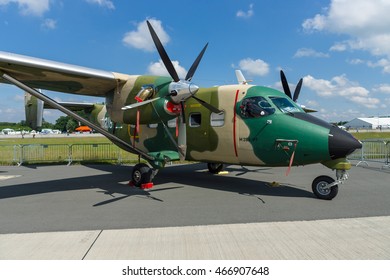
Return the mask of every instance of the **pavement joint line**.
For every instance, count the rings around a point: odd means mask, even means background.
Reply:
[[[99,234],[97,235],[95,239],[92,243],[91,245],[86,252],[84,256],[83,256],[81,260],[84,260],[94,245],[100,236],[103,231],[104,230],[100,230]]]

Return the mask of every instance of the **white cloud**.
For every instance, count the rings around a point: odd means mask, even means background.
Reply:
[[[350,59],[352,60],[348,60],[347,62],[352,65],[357,65],[366,63],[365,62],[365,61],[361,59]]]
[[[13,98],[14,101],[19,102],[24,102],[24,94],[16,94]]]
[[[373,90],[381,93],[390,94],[390,84],[381,84],[378,86],[376,86]]]
[[[48,18],[46,19],[45,19],[41,25],[42,28],[51,30],[56,29],[57,25],[57,21],[53,19]]]
[[[302,49],[298,49],[296,53],[295,52],[294,57],[298,58],[305,57],[311,57],[324,58],[329,57],[329,54],[324,53],[315,51],[315,50],[308,48],[300,48]]]
[[[155,50],[155,46],[152,39],[147,25],[146,20],[145,20],[137,24],[136,30],[128,32],[125,34],[122,41],[127,46],[136,48],[151,52]],[[161,21],[154,19],[149,19],[149,21],[153,27],[163,45],[169,42],[170,38],[163,28]]]
[[[248,11],[244,12],[246,11],[239,10],[236,14],[236,17],[243,18],[249,18],[253,16],[254,14],[254,9],[253,11],[254,4],[250,4],[249,7]]]
[[[313,18],[309,19],[308,19],[304,21],[302,25],[305,30],[309,32],[314,31],[320,31],[324,29],[326,25],[326,17],[322,15],[318,14]]]
[[[351,81],[344,75],[333,77],[331,80],[317,79],[309,75],[304,78],[303,85],[308,88],[316,92],[319,96],[328,97],[341,97],[367,108],[377,108],[380,104],[380,99],[370,96],[370,92],[365,88],[361,86],[356,82]]]
[[[338,42],[334,44],[330,49],[330,51],[334,51],[341,52],[346,51],[348,47],[348,46],[349,45],[344,42]]]
[[[319,107],[320,105],[318,101],[312,100],[305,100],[304,105],[306,105],[308,107]]]
[[[335,90],[335,85],[330,81],[322,79],[316,79],[309,75],[303,78],[303,85],[316,92],[318,95],[323,96],[332,96]]]
[[[0,6],[5,6],[11,4],[17,4],[20,11],[22,15],[26,15],[41,16],[46,12],[49,10],[50,1],[48,0],[0,0]]]
[[[115,9],[115,7],[112,1],[106,0],[86,0],[86,2],[93,4],[97,4],[102,7],[105,7],[109,9]]]
[[[239,68],[247,73],[251,75],[258,76],[264,76],[268,74],[269,72],[269,64],[260,59],[255,60],[251,58],[245,58],[247,59],[242,59],[239,63]]]
[[[381,59],[375,62],[369,61],[368,60],[367,65],[372,68],[380,67],[382,68],[384,73],[390,73],[390,60],[386,59]]]
[[[153,75],[162,76],[170,76],[163,63],[161,59],[160,58],[159,62],[151,63],[148,67],[148,72]],[[172,63],[177,73],[180,78],[184,78],[186,76],[187,70],[180,65],[178,61],[172,61]]]
[[[312,18],[306,19],[301,26],[308,32],[325,31],[337,34],[343,34],[349,36],[349,39],[340,43],[336,43],[331,48],[332,51],[359,50],[368,51],[373,55],[390,57],[390,18],[388,14],[390,7],[390,1],[386,0],[378,1],[356,0],[331,0],[329,7],[321,14],[317,14]]]

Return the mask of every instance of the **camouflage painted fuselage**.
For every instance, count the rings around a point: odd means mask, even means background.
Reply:
[[[223,111],[223,115],[211,112],[193,99],[187,100],[185,104],[185,115],[187,130],[187,146],[186,159],[205,162],[267,166],[288,166],[294,152],[293,165],[303,165],[334,160],[340,156],[330,147],[331,131],[338,129],[306,113],[282,92],[270,88],[250,85],[228,85],[209,88],[201,88],[196,95],[200,98]],[[151,154],[162,153],[167,155],[177,153],[177,148],[173,142],[172,137],[177,141],[176,119],[180,113],[180,106],[173,104],[166,96],[171,78],[148,76],[129,76],[128,82],[119,90],[108,94],[106,100],[106,106],[96,106],[91,115],[93,119],[115,135],[144,151]],[[165,97],[147,105],[126,111],[120,110],[124,106],[138,101],[134,99],[143,85],[153,84],[156,92],[148,98]],[[289,109],[280,106],[286,99],[289,103]],[[171,156],[171,160],[178,160],[178,156]],[[168,128],[164,128],[163,122]],[[137,119],[137,110],[139,115]]]

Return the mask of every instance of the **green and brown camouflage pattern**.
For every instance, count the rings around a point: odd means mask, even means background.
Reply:
[[[270,88],[250,85],[228,85],[209,88],[201,88],[197,94],[198,97],[218,108],[224,110],[222,126],[215,126],[211,124],[212,113],[193,99],[186,101],[185,112],[187,131],[187,150],[186,159],[195,161],[264,166],[287,166],[295,149],[294,165],[302,165],[331,160],[328,149],[328,140],[329,129],[306,121],[297,119],[276,109],[274,114],[256,118],[243,118],[240,113],[240,104],[245,97],[262,96],[272,103],[269,96],[276,96],[285,97],[284,93]],[[95,121],[122,139],[149,153],[164,151],[177,151],[161,121],[166,124],[170,119],[169,132],[177,141],[175,125],[176,116],[165,112],[163,108],[167,99],[161,99],[151,104],[146,105],[141,108],[122,111],[120,107],[136,102],[134,98],[142,86],[146,84],[152,84],[157,85],[158,89],[156,96],[165,96],[170,79],[151,76],[134,76],[123,86],[122,91],[110,94],[106,101],[106,106],[99,105],[92,111],[91,116]],[[139,131],[134,137],[137,110],[140,110]],[[201,118],[201,125],[191,125],[191,119],[194,114]],[[276,142],[281,139],[286,141]]]
[[[345,160],[335,162],[329,155],[329,126],[320,124],[315,120],[307,121],[305,117],[283,112],[275,106],[270,98],[275,97],[287,98],[284,93],[270,88],[244,84],[237,84],[206,88],[200,88],[196,96],[224,112],[223,117],[217,116],[191,98],[185,102],[185,115],[187,130],[187,147],[185,159],[206,162],[268,166],[288,166],[293,157],[292,165],[304,165],[323,161],[327,166],[339,168]],[[150,162],[154,167],[163,167],[167,160],[179,160],[175,120],[180,114],[180,105],[172,104],[168,87],[172,79],[168,77],[129,75],[93,69],[2,52],[0,52],[0,74],[7,74],[31,87],[77,94],[105,97],[105,105],[96,104],[81,106],[90,115],[90,119],[118,137],[153,156],[155,160]],[[274,107],[274,114],[248,118],[243,115],[241,108],[245,99],[260,96]],[[147,98],[161,98],[154,102],[134,109],[122,110],[123,107],[136,102],[135,98],[142,87],[151,84],[154,89],[153,95]],[[29,98],[30,110],[27,118],[33,119],[35,102]],[[295,111],[305,115],[301,108],[293,102]],[[167,105],[173,105],[170,112]],[[1,78],[0,82],[6,82]]]

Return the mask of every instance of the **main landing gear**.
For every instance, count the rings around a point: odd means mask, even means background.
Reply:
[[[143,189],[148,189],[153,187],[153,185],[152,181],[158,171],[158,169],[153,169],[146,164],[144,163],[138,163],[140,164],[136,164],[133,168],[132,175],[132,179],[130,182],[130,184],[136,187]]]
[[[224,166],[222,163],[207,163],[207,165],[209,172],[213,174],[217,174],[223,170]]]
[[[338,186],[339,184],[343,184],[348,178],[348,173],[344,170],[336,170],[336,180],[328,176],[319,176],[313,180],[312,184],[312,188],[313,192],[317,198],[327,200],[332,200],[338,193]]]

